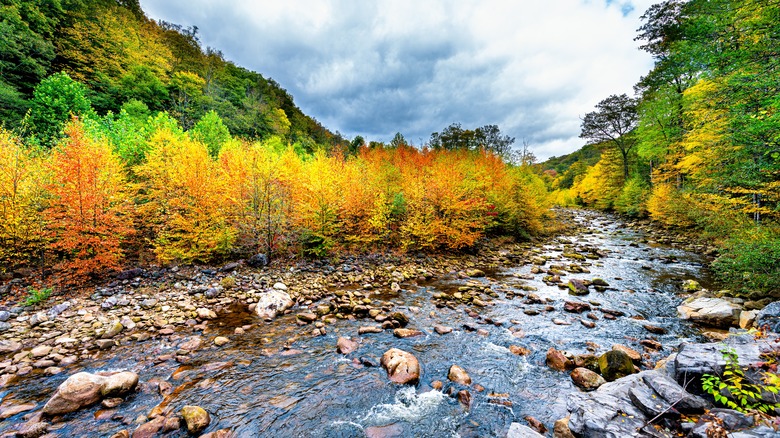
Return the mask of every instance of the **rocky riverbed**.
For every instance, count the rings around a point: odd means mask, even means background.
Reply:
[[[573,429],[577,429],[577,402],[607,381],[621,376],[602,373],[598,359],[612,350],[630,359],[625,374],[651,369],[685,343],[694,344],[705,341],[695,315],[706,304],[725,312],[722,303],[694,303],[688,320],[678,319],[677,306],[692,293],[683,288],[684,281],[695,279],[700,287],[712,287],[704,265],[712,249],[688,243],[641,223],[630,224],[592,212],[562,212],[571,225],[569,233],[538,243],[490,242],[472,255],[377,255],[264,266],[262,258],[216,267],[183,267],[127,270],[111,283],[95,288],[90,295],[64,300],[55,298],[37,309],[8,306],[0,312],[0,433],[4,436],[350,436],[530,436],[536,430],[551,436],[557,420],[575,415]],[[767,303],[729,302],[736,307],[727,326],[739,325],[742,315]],[[576,369],[575,377],[557,369]]]

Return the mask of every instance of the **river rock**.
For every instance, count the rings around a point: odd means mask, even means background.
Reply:
[[[634,373],[634,365],[629,355],[622,351],[618,350],[611,350],[600,356],[598,362],[601,375],[608,381],[613,381],[620,378]]]
[[[641,361],[641,354],[638,352],[630,348],[623,345],[617,344],[612,345],[612,350],[618,350],[623,352],[627,354],[632,361],[637,362]]]
[[[230,343],[230,339],[226,337],[220,336],[218,336],[214,338],[213,342],[216,346],[220,347]]]
[[[402,338],[408,338],[412,337],[421,336],[424,334],[422,331],[414,329],[398,328],[393,331],[395,337]]]
[[[355,351],[358,347],[358,343],[347,338],[343,337],[339,337],[337,341],[337,351],[341,354],[347,355]]]
[[[435,332],[439,334],[440,335],[448,334],[452,332],[454,328],[450,327],[441,325],[435,325],[434,328]]]
[[[465,370],[461,367],[457,365],[452,365],[449,370],[448,375],[448,379],[453,382],[463,385],[469,386],[472,382],[471,378]]]
[[[159,432],[162,428],[166,419],[164,416],[159,416],[147,422],[135,429],[132,435],[132,438],[153,438],[157,436]]]
[[[559,371],[563,371],[574,368],[574,364],[560,351],[552,347],[550,347],[547,352],[546,357],[546,364],[551,368]]]
[[[22,349],[22,345],[19,341],[4,340],[0,340],[0,354],[16,353]]]
[[[268,290],[259,297],[255,307],[255,313],[261,318],[265,320],[271,320],[277,316],[280,313],[291,307],[294,303],[289,294],[283,290]]]
[[[743,310],[740,314],[739,323],[739,327],[743,329],[748,329],[753,326],[759,311],[754,310],[750,311]]]
[[[234,438],[235,434],[229,429],[221,429],[216,431],[204,434],[199,437],[200,438]]]
[[[671,417],[679,417],[679,412],[675,409],[665,400],[657,395],[649,388],[640,386],[629,389],[629,396],[634,406],[638,407],[642,411],[651,418],[664,416]]]
[[[102,397],[115,396],[120,396],[135,389],[138,381],[138,375],[132,372],[127,371],[107,376],[97,375],[85,372],[80,372],[71,376],[59,386],[52,397],[43,408],[43,413],[47,415],[58,415],[72,412],[100,401]]]
[[[687,292],[696,292],[702,290],[702,288],[700,284],[695,280],[689,279],[683,281],[682,285],[682,289]]]
[[[607,382],[602,376],[586,368],[579,367],[574,369],[570,375],[573,382],[579,387],[586,391],[591,391],[596,389]]]
[[[386,369],[390,380],[395,383],[404,384],[412,384],[418,382],[420,375],[420,366],[418,361],[415,356],[410,353],[404,351],[396,348],[392,348],[384,353],[380,361],[381,365]]]
[[[114,337],[120,333],[124,328],[121,322],[117,320],[110,324],[102,336],[103,339],[110,339]]]
[[[357,330],[359,335],[367,334],[371,334],[382,333],[383,331],[384,330],[380,327],[376,326],[363,326],[365,327],[361,327]]]
[[[24,424],[16,433],[16,437],[23,438],[38,438],[44,435],[48,432],[50,426],[48,423],[40,421],[32,421]]]
[[[702,324],[720,328],[726,328],[738,325],[741,307],[734,303],[721,298],[701,297],[692,297],[684,301],[677,309],[683,319],[689,319],[695,322]]]
[[[570,295],[580,296],[589,294],[588,284],[585,281],[577,279],[570,279],[567,285]]]
[[[543,438],[544,436],[527,426],[523,425],[519,423],[511,423],[509,430],[505,438]]]
[[[564,306],[564,311],[568,312],[577,313],[581,313],[585,311],[590,311],[591,309],[590,304],[582,302],[574,301],[565,301]]]
[[[209,320],[216,319],[217,317],[216,313],[212,310],[207,308],[197,308],[196,311],[197,314],[199,319],[204,320]]]
[[[679,350],[673,361],[674,379],[680,382],[696,379],[704,374],[720,374],[724,369],[726,363],[722,351],[724,347],[733,349],[737,356],[739,365],[743,368],[758,367],[764,361],[761,357],[762,353],[773,351],[774,347],[767,339],[756,340],[752,335],[743,335],[741,336],[729,336],[723,342],[698,344],[699,343],[685,343],[681,345]]]
[[[776,333],[780,333],[780,300],[769,304],[756,315],[755,326],[759,328],[767,326],[769,330]]]
[[[402,327],[404,327],[409,323],[409,319],[404,313],[400,312],[394,312],[390,315],[390,319],[391,319],[398,322]]]
[[[554,424],[553,433],[553,438],[575,438],[569,427],[569,417],[565,417],[556,421]]]
[[[193,406],[190,405],[182,407],[180,413],[186,424],[187,429],[190,434],[196,435],[204,429],[210,424],[210,415],[206,410],[198,406]]]
[[[260,253],[250,257],[247,261],[247,265],[253,268],[262,268],[268,265],[268,257],[264,253]]]
[[[674,403],[674,407],[679,411],[685,413],[699,413],[711,407],[710,403],[698,396],[692,394],[687,391],[674,380],[662,372],[655,370],[651,370],[642,373],[643,382],[662,398],[670,403]]]

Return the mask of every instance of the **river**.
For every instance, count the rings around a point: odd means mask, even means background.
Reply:
[[[566,415],[567,395],[579,391],[568,376],[545,366],[545,355],[550,346],[576,354],[605,351],[617,343],[645,353],[647,366],[671,353],[682,340],[701,340],[698,330],[675,316],[682,279],[693,278],[708,283],[702,256],[663,245],[648,243],[642,233],[629,228],[618,218],[583,211],[576,216],[584,230],[573,236],[562,236],[533,249],[536,255],[549,259],[541,268],[581,266],[590,273],[564,273],[562,280],[603,278],[610,286],[578,299],[593,306],[593,317],[563,311],[564,300],[577,300],[565,289],[544,283],[545,272],[532,274],[533,264],[485,268],[486,277],[470,278],[455,275],[430,282],[401,284],[402,291],[373,291],[372,299],[388,301],[410,318],[409,327],[423,331],[424,335],[400,340],[389,331],[358,336],[357,331],[366,321],[339,320],[328,326],[326,336],[310,337],[296,322],[295,312],[261,324],[250,311],[237,307],[219,317],[219,324],[203,333],[203,337],[228,336],[234,341],[222,348],[208,347],[193,353],[185,366],[172,360],[158,362],[155,358],[176,352],[177,343],[167,337],[120,346],[72,366],[60,375],[47,377],[37,372],[2,390],[2,401],[45,402],[60,383],[77,371],[135,370],[140,376],[141,388],[116,409],[86,408],[65,417],[65,421],[54,424],[51,431],[60,436],[110,436],[121,429],[135,430],[137,418],[147,415],[156,406],[176,412],[186,404],[200,405],[212,415],[208,431],[229,428],[239,437],[357,437],[372,436],[473,437],[504,436],[512,422],[525,423],[525,416],[533,417],[551,429],[554,421]],[[390,383],[378,359],[393,346],[415,354],[423,368],[418,386],[401,386]],[[436,294],[454,294],[464,287],[489,288],[494,303],[469,315],[470,305],[441,306]],[[447,393],[450,388],[463,389],[447,380],[448,368],[455,363],[465,369],[482,391],[470,387],[472,399],[468,408]],[[346,356],[336,353],[336,340],[341,336],[362,340],[357,352]],[[0,423],[0,432],[12,430],[24,417],[20,414]],[[664,346],[662,351],[644,350],[639,341],[652,338]],[[159,381],[170,382],[174,393],[164,399],[156,389]],[[608,320],[600,309],[618,310],[626,315]],[[432,328],[438,324],[454,328],[454,332],[440,336]],[[531,354],[517,356],[507,349],[512,345],[527,348]],[[665,328],[665,334],[652,334],[643,325]],[[444,382],[443,391],[432,390],[431,383],[437,380]],[[234,336],[235,327],[250,325],[243,335]],[[579,318],[596,323],[594,328],[584,327]],[[164,436],[185,437],[185,429]],[[528,293],[536,294],[537,304],[529,303]],[[592,256],[581,261],[571,253]]]

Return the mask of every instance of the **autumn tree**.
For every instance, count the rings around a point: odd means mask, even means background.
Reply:
[[[629,179],[629,155],[636,143],[632,134],[637,125],[637,101],[623,93],[622,95],[612,95],[598,103],[595,111],[586,114],[582,121],[580,137],[587,139],[590,143],[606,143],[616,148],[620,153],[622,160],[624,182]]]
[[[119,268],[123,253],[121,244],[132,231],[130,216],[130,195],[122,164],[107,142],[94,140],[85,136],[81,122],[74,121],[65,128],[66,139],[52,151],[49,165],[51,169],[52,178],[49,190],[52,196],[49,207],[45,212],[52,241],[52,248],[62,257],[61,268],[73,276],[74,281],[82,281],[95,274]]]
[[[45,243],[43,210],[47,203],[47,195],[45,191],[49,175],[39,154],[23,145],[20,139],[7,131],[0,129],[0,264],[5,269],[9,269],[18,264],[28,263],[39,257]]]

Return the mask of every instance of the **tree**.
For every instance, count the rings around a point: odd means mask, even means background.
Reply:
[[[636,100],[623,93],[622,95],[612,95],[600,102],[596,106],[597,110],[586,114],[582,121],[582,130],[580,137],[588,140],[592,143],[607,143],[613,146],[620,152],[623,164],[623,177],[626,182],[629,177],[629,154],[636,143],[632,135],[638,123]]]
[[[407,145],[408,144],[405,139],[403,135],[399,132],[397,132],[393,138],[390,143],[390,146],[396,148],[403,145]]]
[[[476,150],[481,148],[508,160],[511,154],[511,145],[515,142],[515,138],[502,134],[497,125],[487,125],[474,129],[463,129],[460,123],[453,123],[442,131],[441,133],[437,132],[432,133],[428,144],[434,149],[455,150]]]
[[[45,213],[50,223],[49,230],[52,236],[52,247],[61,254],[64,260],[60,266],[73,276],[73,280],[78,282],[100,272],[117,269],[122,258],[121,242],[132,232],[130,213],[131,206],[127,183],[120,160],[112,152],[110,145],[105,141],[96,141],[85,136],[83,126],[80,122],[74,121],[65,128],[67,139],[53,151],[50,161],[52,180],[49,190],[52,196],[51,204]]]
[[[36,136],[44,146],[51,147],[60,139],[63,126],[74,116],[80,116],[92,112],[90,100],[86,97],[87,93],[86,87],[82,84],[73,80],[67,73],[61,72],[50,76],[42,81],[34,90],[29,117],[29,122]]]
[[[213,159],[217,157],[222,146],[231,139],[230,132],[216,112],[212,110],[205,114],[193,127],[189,132],[192,138],[203,143],[207,146],[209,153]]]

